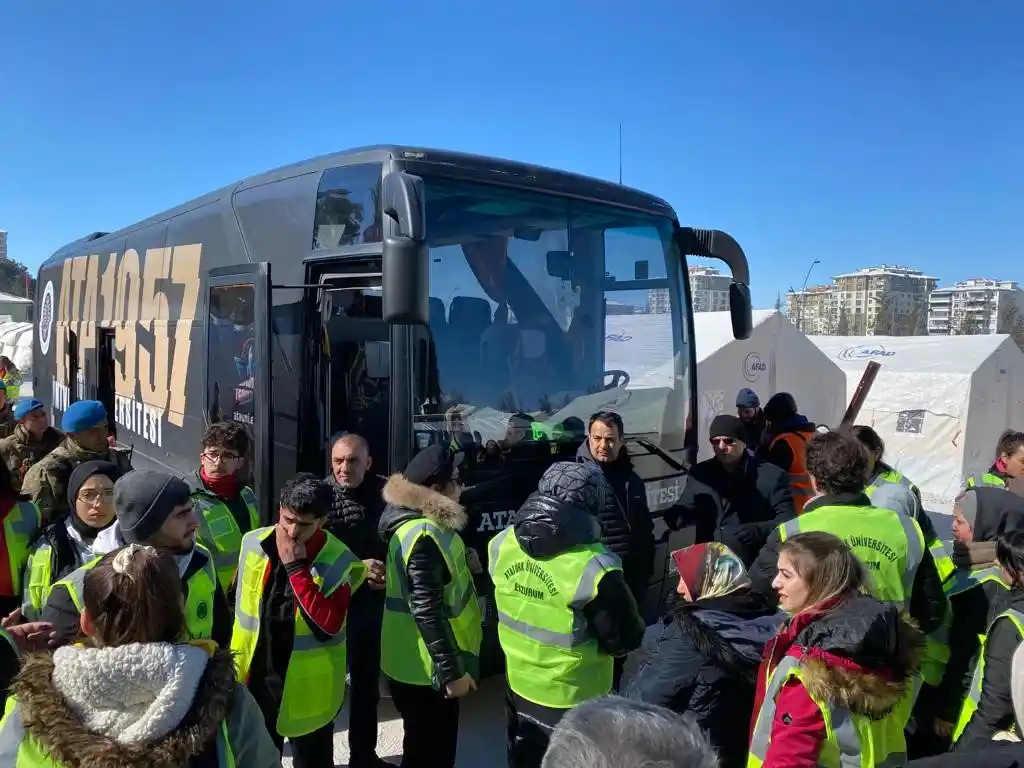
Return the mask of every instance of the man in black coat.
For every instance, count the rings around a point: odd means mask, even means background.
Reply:
[[[738,417],[721,413],[711,422],[710,437],[715,456],[693,467],[678,504],[665,514],[666,524],[677,530],[688,524],[696,524],[696,543],[718,541],[725,544],[749,566],[753,563],[771,532],[779,525],[796,516],[787,474],[782,470],[755,457],[745,444],[746,427]]]
[[[384,564],[388,549],[376,531],[385,505],[382,494],[386,479],[370,472],[372,461],[367,441],[361,435],[346,433],[336,437],[331,448],[331,474],[326,478],[333,491],[333,500],[326,527],[329,532],[343,542],[367,567],[366,588],[355,591],[349,611],[347,636],[351,687],[349,697],[349,742],[352,768],[376,768],[387,765],[376,753],[378,718],[380,663],[380,642],[384,603]]]
[[[613,412],[598,412],[591,416],[588,423],[587,438],[581,445],[577,453],[577,461],[594,463],[601,469],[613,492],[608,497],[605,507],[598,515],[602,530],[601,542],[622,560],[624,578],[642,612],[652,573],[655,547],[652,518],[648,507],[644,482],[635,471],[624,443],[624,426],[620,416]]]

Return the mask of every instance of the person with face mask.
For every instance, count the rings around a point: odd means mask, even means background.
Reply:
[[[342,542],[323,529],[332,494],[327,484],[309,473],[301,473],[280,488],[277,524],[255,530],[243,536],[234,598],[235,620],[231,643],[239,680],[244,682],[262,710],[267,728],[280,752],[286,737],[290,743],[295,768],[333,768],[333,724],[344,700],[347,657],[346,626],[351,596],[365,580],[366,567]]]
[[[135,470],[124,475],[114,483],[115,522],[97,536],[92,548],[97,557],[54,583],[42,612],[42,619],[54,625],[59,644],[74,642],[78,637],[81,617],[83,584],[86,575],[100,560],[100,556],[131,543],[151,546],[171,553],[177,565],[185,597],[188,628],[192,638],[212,639],[221,647],[228,647],[231,638],[232,620],[230,607],[219,584],[212,554],[196,540],[198,523],[188,485],[179,477],[151,470]]]
[[[677,530],[688,524],[696,524],[696,543],[716,541],[726,544],[749,568],[763,547],[768,536],[777,526],[793,518],[796,514],[786,472],[755,457],[745,442],[746,428],[737,416],[720,413],[711,423],[708,434],[715,456],[694,466],[677,505],[665,513],[666,524]]]
[[[42,402],[29,398],[24,398],[14,403],[13,414],[16,421],[12,434],[0,440],[0,459],[11,471],[15,490],[20,490],[24,476],[30,468],[59,446],[64,437],[60,431],[50,425],[47,412]]]
[[[384,489],[385,507],[378,530],[388,547],[385,581],[386,596],[381,645],[382,670],[389,681],[393,702],[404,720],[403,763],[404,768],[454,768],[458,741],[459,699],[476,690],[482,634],[482,619],[472,575],[480,563],[471,563],[460,533],[467,524],[467,512],[458,502],[462,488],[457,465],[462,456],[453,453],[447,445],[435,444],[419,452],[401,474],[391,475]]]
[[[99,533],[112,525],[115,518],[113,496],[115,482],[123,473],[114,463],[100,461],[88,461],[76,467],[69,479],[67,496],[69,512],[63,520],[53,523],[43,530],[30,555],[26,569],[22,614],[28,620],[39,619],[53,584],[95,558],[93,547]]]
[[[65,437],[60,445],[28,470],[22,484],[22,489],[39,507],[45,523],[54,522],[65,510],[68,477],[75,467],[84,461],[101,460],[113,462],[125,473],[131,470],[128,453],[111,448],[109,441],[108,415],[103,404],[94,400],[81,400],[73,403],[64,411],[61,424]]]

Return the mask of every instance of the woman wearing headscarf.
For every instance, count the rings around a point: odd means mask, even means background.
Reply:
[[[963,702],[969,690],[972,673],[980,645],[986,634],[992,607],[1001,600],[1007,589],[997,557],[996,537],[1007,519],[1016,519],[1024,515],[1024,499],[1002,488],[980,486],[968,489],[959,496],[954,504],[952,528],[954,573],[944,582],[944,590],[949,598],[951,618],[949,641],[949,658],[940,684],[935,694],[935,718],[932,729],[943,744],[951,740]]]
[[[87,640],[47,653],[25,656],[0,726],[0,765],[73,768],[280,768],[280,757],[269,736],[262,715],[248,691],[236,680],[232,656],[206,640],[189,641],[180,576],[172,554],[134,543],[106,555],[85,577],[81,626]]]
[[[718,753],[723,768],[746,764],[746,737],[753,703],[756,674],[765,643],[775,634],[785,617],[763,595],[750,591],[750,580],[741,559],[722,543],[701,543],[672,553],[672,559],[679,576],[676,597],[663,620],[648,629],[641,649],[635,653],[638,669],[623,685],[622,696],[682,712],[689,712],[709,736]]]
[[[67,492],[68,514],[45,528],[34,544],[26,566],[22,613],[27,620],[36,620],[41,614],[52,585],[95,557],[93,546],[98,534],[113,524],[115,517],[113,498],[115,481],[122,475],[121,469],[111,462],[97,460],[85,462],[77,466],[70,475]]]

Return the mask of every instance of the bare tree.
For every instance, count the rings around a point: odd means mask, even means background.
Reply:
[[[845,308],[840,308],[838,312],[837,317],[832,335],[841,336],[847,336],[851,335],[851,320],[849,315],[849,311]]]
[[[1024,313],[1016,306],[1011,306],[1000,315],[998,328],[999,332],[1009,334],[1018,347],[1024,351]]]
[[[887,292],[882,292],[880,296],[876,299],[877,303],[874,321],[870,329],[872,335],[896,335],[896,328],[895,315],[893,307],[893,297]]]
[[[971,313],[964,312],[951,325],[951,335],[983,335],[985,331],[977,316]]]
[[[926,326],[926,321],[927,311],[925,306],[917,304],[911,312],[902,316],[902,321],[899,323],[900,331],[897,335],[913,336],[922,335],[926,335],[927,331]],[[926,328],[921,328],[923,324]]]

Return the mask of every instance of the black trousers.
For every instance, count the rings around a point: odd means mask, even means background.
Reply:
[[[507,760],[509,768],[540,768],[552,732],[567,710],[544,707],[525,700],[513,693],[506,683],[506,710]]]
[[[333,749],[334,721],[313,732],[294,739],[288,739],[290,745],[294,768],[334,768]],[[283,751],[284,738],[277,733],[276,728],[277,713],[272,719],[267,719],[268,730],[279,751]]]
[[[431,687],[411,685],[389,680],[393,703],[402,717],[404,731],[402,768],[455,768],[459,722],[459,700],[445,698],[443,693]]]
[[[374,592],[364,585],[353,597],[348,620],[347,630],[348,644],[348,664],[350,677],[348,738],[350,750],[350,765],[354,768],[375,764],[378,729],[378,719],[381,629],[384,605],[384,592]]]

